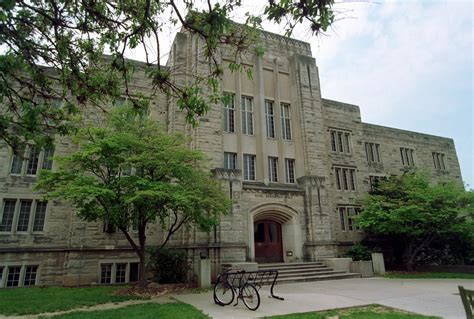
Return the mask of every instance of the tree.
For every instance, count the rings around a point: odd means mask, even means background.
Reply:
[[[46,191],[46,198],[55,198],[67,200],[74,206],[79,217],[87,221],[105,221],[122,232],[140,259],[140,282],[143,286],[146,282],[145,256],[146,238],[146,229],[149,224],[158,223],[164,231],[165,237],[160,246],[164,247],[176,231],[187,225],[194,225],[207,232],[218,222],[218,216],[228,210],[228,200],[225,194],[219,190],[218,182],[210,177],[208,173],[197,167],[202,163],[203,157],[201,153],[185,147],[186,140],[180,135],[167,135],[152,121],[138,116],[129,108],[125,107],[111,114],[103,127],[88,127],[79,131],[75,141],[78,145],[78,150],[70,155],[59,158],[60,167],[56,172],[42,171],[35,190]],[[135,226],[138,231],[138,242],[129,230]]]
[[[216,58],[220,45],[227,45],[235,50],[236,61],[230,66],[234,70],[241,68],[237,58],[243,51],[254,50],[260,52],[256,41],[262,18],[247,12],[245,22],[241,25],[228,20],[232,12],[241,7],[241,0],[219,1],[175,1],[129,0],[115,1],[5,0],[0,2],[0,42],[2,46],[0,58],[0,138],[17,151],[26,142],[34,141],[37,145],[51,144],[54,134],[68,135],[76,129],[71,123],[71,118],[88,105],[102,109],[123,92],[136,109],[146,107],[151,97],[159,92],[175,97],[178,106],[187,113],[187,120],[196,125],[196,117],[206,113],[210,104],[219,98],[218,79],[223,71]],[[209,73],[195,78],[184,84],[173,80],[173,70],[162,67],[162,44],[168,35],[166,27],[180,25],[185,31],[197,34],[205,41],[205,53],[209,60]],[[316,34],[327,29],[334,20],[333,0],[303,1],[269,0],[265,9],[264,18],[277,23],[286,22],[286,32],[288,36],[297,24],[307,23],[310,30]],[[147,74],[153,82],[153,89],[146,93],[130,94],[129,85],[133,78],[134,66],[124,58],[128,50],[143,50],[148,67]],[[202,94],[203,90],[210,88],[212,94]],[[103,58],[104,54],[110,55],[108,59]]]
[[[423,249],[427,247],[435,240],[455,234],[463,234],[473,245],[474,241],[474,193],[465,191],[463,187],[453,182],[440,182],[436,184],[430,184],[429,179],[425,174],[418,172],[409,172],[399,176],[392,176],[384,180],[379,181],[372,192],[365,198],[363,211],[358,219],[358,223],[361,228],[367,231],[369,235],[388,237],[391,242],[401,244],[403,248],[403,260],[407,270],[412,270],[416,258]]]

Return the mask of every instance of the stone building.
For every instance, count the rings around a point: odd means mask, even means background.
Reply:
[[[352,222],[360,210],[360,200],[377,178],[401,173],[411,166],[430,168],[434,179],[442,176],[462,183],[460,169],[452,139],[379,126],[362,122],[358,106],[322,98],[317,67],[308,43],[262,31],[261,43],[266,49],[262,57],[248,52],[240,61],[253,73],[250,79],[245,72],[231,72],[226,68],[221,85],[223,92],[231,96],[227,105],[215,105],[200,121],[199,127],[193,128],[185,123],[183,114],[172,100],[160,95],[152,101],[151,116],[165,124],[169,132],[184,132],[191,137],[190,147],[202,150],[208,156],[208,166],[233,201],[228,215],[222,217],[219,225],[212,233],[203,233],[195,229],[184,230],[174,236],[171,245],[187,251],[190,262],[205,257],[212,260],[214,274],[222,263],[243,261],[274,262],[312,261],[341,255],[347,247],[363,238],[363,234]],[[39,285],[71,285],[130,282],[137,279],[138,259],[121,233],[108,232],[103,223],[84,222],[76,217],[72,208],[59,201],[43,202],[40,195],[32,191],[38,170],[56,168],[51,156],[70,153],[74,146],[65,138],[59,138],[54,149],[41,150],[31,146],[25,150],[26,161],[17,157],[4,145],[0,150],[0,287]],[[185,82],[190,75],[203,72],[207,63],[202,54],[202,42],[195,36],[185,33],[177,33],[167,67],[180,71],[177,80]],[[133,91],[145,91],[152,86],[144,75],[144,65],[138,62]],[[148,244],[159,243],[162,234],[157,228],[149,227]],[[231,61],[231,52],[223,48],[220,62],[225,65]]]

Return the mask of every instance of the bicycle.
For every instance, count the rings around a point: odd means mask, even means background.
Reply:
[[[229,270],[218,276],[214,289],[214,302],[219,305],[224,306],[231,304],[234,300],[237,292],[237,299],[234,306],[237,306],[240,298],[243,302],[248,309],[253,311],[257,310],[260,304],[260,296],[257,289],[254,284],[247,282],[254,280],[244,271],[236,272],[229,276]]]

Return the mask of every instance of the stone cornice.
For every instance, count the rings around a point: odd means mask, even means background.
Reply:
[[[214,178],[224,180],[240,180],[242,175],[241,170],[235,169],[215,168],[211,170],[212,173]]]
[[[306,175],[307,176],[303,176],[297,179],[298,185],[303,186],[307,185],[313,187],[318,187],[323,188],[325,183],[325,178],[324,176]]]

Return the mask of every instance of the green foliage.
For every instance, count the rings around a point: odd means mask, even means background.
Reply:
[[[233,66],[240,65],[240,56],[246,52],[254,52],[260,56],[264,53],[257,40],[263,18],[247,11],[244,24],[233,23],[228,17],[243,5],[240,0],[220,1],[154,1],[149,0],[57,1],[48,0],[16,1],[1,1],[0,20],[1,25],[0,40],[3,49],[0,55],[0,138],[16,150],[29,141],[34,141],[38,144],[52,144],[54,134],[66,135],[75,133],[76,127],[71,124],[87,105],[103,109],[123,93],[135,108],[147,107],[149,100],[159,92],[177,100],[189,123],[197,125],[196,118],[205,114],[220,92],[217,82],[223,71],[219,59],[219,47],[226,46],[234,57]],[[179,23],[184,31],[199,35],[204,44],[203,53],[209,67],[205,74],[194,74],[184,82],[175,76],[179,69],[163,67],[161,43],[168,40],[169,32],[165,32]],[[333,2],[324,0],[296,3],[287,0],[275,1],[271,0],[268,4],[263,17],[278,23],[283,19],[288,19],[290,28],[304,20],[309,21],[311,30],[316,33],[327,28],[334,20],[332,8]],[[124,57],[131,49],[143,51],[146,62],[145,69],[153,84],[153,89],[148,91],[145,96],[137,97],[132,87],[136,64]],[[56,101],[66,101],[60,108],[55,107]]]
[[[368,247],[365,246],[361,244],[355,244],[347,251],[346,256],[352,258],[353,261],[366,261],[371,260],[371,252]]]
[[[150,257],[150,270],[156,274],[156,280],[160,283],[166,284],[171,283],[181,283],[186,282],[186,277],[187,273],[190,269],[187,260],[186,252],[183,250],[162,248],[158,248],[152,253]]]
[[[380,181],[373,192],[367,196],[364,202],[364,209],[358,220],[358,225],[371,235],[389,238],[395,243],[399,241],[403,246],[404,262],[410,268],[423,249],[430,246],[434,241],[456,235],[470,243],[474,241],[474,193],[465,191],[462,186],[455,183],[442,181],[437,184],[430,184],[429,179],[425,174],[417,172],[411,172],[400,176],[394,176]]]
[[[62,311],[80,307],[89,306],[112,302],[120,302],[132,299],[143,299],[136,296],[118,296],[113,293],[119,288],[110,286],[102,286],[98,287],[88,287],[74,288],[54,287],[40,288],[36,287],[26,288],[22,288],[0,289],[0,315],[18,315],[37,314],[47,312]]]
[[[58,158],[59,168],[55,171],[41,171],[35,190],[46,191],[45,197],[69,201],[75,208],[79,217],[87,221],[107,221],[122,232],[140,257],[143,266],[145,255],[146,228],[149,223],[158,223],[165,232],[164,246],[175,232],[183,226],[193,225],[205,231],[209,231],[217,224],[219,215],[227,212],[229,203],[227,196],[220,189],[219,182],[211,178],[210,174],[199,167],[203,162],[203,155],[199,152],[186,147],[187,140],[181,135],[168,135],[154,122],[137,114],[132,108],[124,106],[111,113],[103,127],[88,126],[77,133],[75,140],[79,149],[70,155]],[[130,236],[129,229],[134,226],[138,229],[138,242]]]

